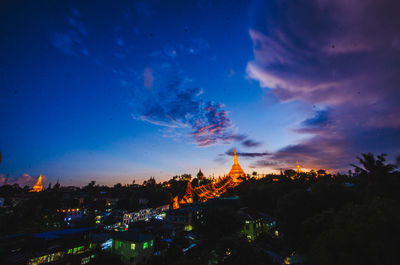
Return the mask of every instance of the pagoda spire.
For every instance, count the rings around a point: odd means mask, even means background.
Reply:
[[[43,191],[42,180],[42,175],[40,175],[36,183],[33,187],[29,192],[39,192]]]
[[[234,150],[234,165],[240,164],[238,162],[238,160],[236,151],[236,147]]]
[[[239,181],[239,177],[243,177],[247,175],[245,173],[243,170],[240,165],[238,161],[236,149],[234,149],[234,161],[231,169],[228,175],[232,178],[234,182],[238,182]]]

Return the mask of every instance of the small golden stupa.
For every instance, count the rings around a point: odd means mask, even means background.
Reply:
[[[42,175],[40,175],[36,183],[30,191],[31,192],[39,192],[43,191],[42,180]]]

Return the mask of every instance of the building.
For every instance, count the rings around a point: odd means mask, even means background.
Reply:
[[[240,177],[245,177],[246,175],[246,174],[238,162],[237,153],[236,154],[236,149],[234,149],[234,162],[230,171],[228,174],[233,180],[234,182],[238,182]]]
[[[12,236],[7,240],[5,244],[1,246],[5,254],[5,263],[1,264],[26,264],[30,265],[47,264],[59,264],[80,265],[90,263],[95,257],[96,244],[91,241],[90,236],[90,232],[95,231],[96,228],[92,228],[69,229],[59,230],[40,233],[29,235],[22,235]]]
[[[40,175],[36,183],[30,191],[31,192],[39,192],[43,191],[42,180],[42,175]]]
[[[68,209],[59,209],[58,208],[57,213],[62,215],[63,217],[64,222],[69,226],[74,226],[76,222],[79,222],[86,218],[85,212],[84,209],[76,208],[70,208]]]
[[[258,237],[263,234],[266,233],[272,233],[273,228],[274,228],[276,223],[274,219],[268,215],[256,212],[252,212],[247,209],[243,210],[243,208],[241,212],[244,215],[245,219],[245,223],[241,231],[242,234],[250,241],[254,241]]]
[[[148,208],[129,213],[125,213],[123,216],[123,225],[127,226],[128,225],[133,222],[146,221],[150,219],[152,217],[161,213],[169,208],[169,205],[164,205],[154,208]]]
[[[177,209],[169,210],[166,215],[166,220],[165,218],[166,223],[181,226],[183,230],[187,231],[191,231],[193,229],[193,225],[195,221],[200,219],[201,215],[201,208],[188,206],[188,207]]]
[[[154,236],[147,234],[140,233],[137,229],[124,232],[117,232],[113,237],[112,252],[121,256],[121,260],[122,260],[124,264],[136,265],[137,264],[146,264],[150,258],[154,253]]]

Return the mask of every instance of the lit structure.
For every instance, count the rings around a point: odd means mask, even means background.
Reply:
[[[191,185],[191,183],[192,182],[188,181],[186,189],[186,193],[182,199],[181,199],[179,203],[182,204],[189,203],[193,203],[193,189]]]
[[[186,191],[185,195],[179,203],[193,203],[192,195],[196,194],[200,201],[204,202],[208,200],[213,198],[218,197],[223,193],[229,188],[236,186],[242,181],[240,177],[246,176],[246,174],[239,164],[237,156],[236,149],[234,149],[234,161],[231,169],[228,175],[222,178],[218,178],[218,180],[214,179],[209,183],[194,188],[193,189],[189,181]],[[174,200],[173,209],[179,209],[179,204],[176,205],[175,197]],[[202,174],[201,170],[198,172]]]
[[[50,231],[34,234],[33,234],[32,238],[35,249],[33,252],[28,252],[24,256],[22,251],[18,256],[23,257],[25,256],[26,262],[20,263],[7,262],[3,264],[26,264],[30,265],[51,264],[66,264],[75,265],[88,264],[92,262],[96,255],[95,251],[97,244],[90,239],[89,236],[91,232],[96,230],[96,228],[90,227],[88,228],[69,229]]]
[[[42,175],[40,175],[36,183],[30,191],[31,192],[39,192],[43,191],[42,180]]]
[[[149,234],[143,234],[136,230],[124,232],[119,232],[114,234],[112,246],[112,252],[121,256],[121,259],[124,264],[136,265],[137,264],[146,264],[149,258],[153,255],[154,251],[154,237]]]
[[[301,173],[301,169],[300,168],[298,160],[297,162],[297,173]]]
[[[169,205],[163,205],[155,208],[148,208],[129,213],[125,213],[123,216],[123,224],[126,226],[133,222],[146,221],[155,216],[158,215],[162,214],[164,212],[169,209]]]
[[[172,209],[179,209],[178,195],[177,197],[176,195],[173,199],[173,202]]]
[[[238,161],[236,150],[235,148],[234,150],[234,162],[230,171],[228,175],[229,176],[233,179],[234,182],[238,182],[240,177],[242,177],[246,176],[246,174],[241,167]]]

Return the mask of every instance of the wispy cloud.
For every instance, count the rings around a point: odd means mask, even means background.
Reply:
[[[247,72],[249,77],[259,81],[261,86],[270,91],[282,102],[297,100],[316,105],[320,108],[312,117],[306,117],[299,128],[292,128],[295,132],[312,134],[313,136],[296,144],[285,147],[275,153],[270,159],[283,163],[291,163],[300,158],[311,167],[327,167],[331,169],[345,169],[359,152],[396,152],[400,146],[400,141],[393,136],[400,133],[399,105],[395,99],[400,98],[398,86],[400,82],[400,55],[398,41],[398,29],[400,25],[400,18],[394,10],[400,9],[400,3],[394,0],[384,1],[367,0],[362,2],[341,0],[335,1],[306,0],[294,2],[289,5],[284,2],[277,1],[257,1],[252,10],[252,27],[249,32],[253,42],[255,60],[248,63]]]
[[[267,152],[243,152],[237,151],[237,156],[242,157],[249,157],[253,158],[258,157],[263,157],[271,155],[271,153]],[[234,149],[232,148],[225,152],[225,154],[229,156],[233,156],[234,154]]]
[[[144,70],[144,87],[139,85],[131,85],[135,111],[133,117],[136,119],[151,123],[160,126],[184,130],[189,137],[193,139],[198,146],[204,147],[222,143],[229,143],[233,141],[241,141],[245,137],[236,133],[232,122],[228,115],[228,112],[223,104],[210,101],[204,101],[201,97],[203,91],[199,88],[194,87],[191,80],[172,70],[171,66],[166,66],[155,73],[153,69],[148,68]],[[166,134],[171,138],[171,130]]]
[[[66,17],[66,24],[65,26],[67,29],[63,31],[53,32],[50,36],[50,41],[53,47],[64,53],[68,55],[89,55],[89,51],[84,45],[84,39],[87,35],[87,29],[80,20],[81,15],[78,9],[75,8],[71,10],[71,15]]]
[[[250,147],[248,148],[254,147],[258,147],[262,145],[262,143],[261,142],[250,139],[247,139],[243,141],[242,142],[241,144],[245,147]]]

